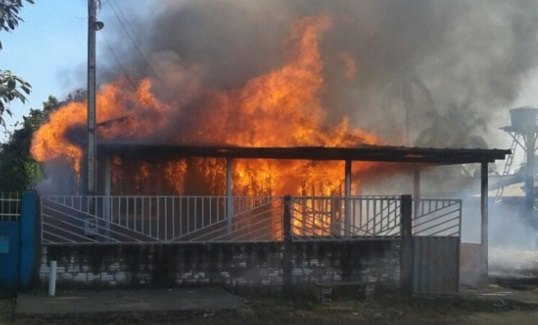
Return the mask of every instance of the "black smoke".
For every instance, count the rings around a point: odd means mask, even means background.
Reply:
[[[453,112],[472,110],[461,114],[462,119],[472,117],[480,127],[496,114],[505,114],[518,95],[523,83],[537,64],[538,2],[533,0],[491,0],[485,1],[463,0],[440,1],[436,0],[217,0],[195,1],[159,0],[155,1],[130,1],[131,9],[123,2],[117,1],[129,19],[128,25],[118,23],[117,18],[106,1],[100,14],[106,25],[104,32],[122,64],[117,63],[103,48],[107,63],[105,69],[100,69],[103,83],[125,74],[134,81],[149,75],[159,83],[153,86],[160,99],[171,100],[184,92],[184,102],[192,106],[188,92],[184,90],[190,76],[195,75],[204,86],[222,90],[241,87],[247,80],[283,65],[287,58],[285,37],[294,20],[303,16],[330,15],[333,27],[322,36],[321,51],[325,65],[323,71],[325,82],[320,94],[331,123],[349,115],[353,124],[386,138],[391,144],[412,144],[422,141],[424,130],[437,128],[437,123],[458,123],[457,117],[447,122],[445,117]],[[341,53],[349,53],[356,62],[356,76],[351,80],[347,79]],[[440,130],[434,137],[436,145],[442,145],[443,134]],[[132,31],[138,48],[125,33],[126,27]],[[129,10],[142,5],[148,11],[141,15],[139,10]]]

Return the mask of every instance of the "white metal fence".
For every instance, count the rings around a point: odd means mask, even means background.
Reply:
[[[176,196],[48,196],[41,199],[41,238],[43,244],[90,243],[202,242],[235,241],[277,241],[283,239],[283,197],[273,197]],[[340,197],[292,197],[290,208],[290,228],[294,240],[398,237],[400,233],[400,196],[354,196],[347,199]],[[459,236],[461,229],[461,200],[450,200],[423,199],[417,201],[413,227],[414,236]]]
[[[64,243],[92,243],[99,242],[106,243],[179,242],[206,241],[279,240],[282,232],[280,200],[269,197],[235,197],[230,202],[223,196],[50,196],[42,198],[41,211],[41,238],[43,244]]]
[[[18,193],[0,193],[0,221],[18,221],[20,217],[20,210],[21,212],[20,203],[20,197]]]
[[[342,237],[380,237],[399,236],[400,230],[400,198],[395,196],[354,196],[347,199],[342,197],[293,197],[292,202],[292,233],[296,239],[306,239],[310,237],[337,238]],[[350,208],[346,213],[346,206]]]
[[[413,222],[413,234],[416,236],[461,236],[462,200],[440,199],[420,199],[415,207],[415,216]]]

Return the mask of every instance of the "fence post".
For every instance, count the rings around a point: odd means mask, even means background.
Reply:
[[[36,268],[36,240],[35,240],[37,231],[36,227],[37,207],[37,194],[33,191],[22,192],[21,203],[20,230],[20,252],[19,285],[20,287],[25,288],[29,287],[33,282]]]
[[[283,206],[283,291],[284,295],[291,295],[293,291],[291,273],[292,275],[292,256],[293,252],[291,232],[291,196],[288,195],[284,197]]]
[[[400,208],[401,210],[401,229],[400,260],[400,282],[402,293],[409,295],[412,294],[413,288],[413,248],[412,225],[412,195],[402,195]]]

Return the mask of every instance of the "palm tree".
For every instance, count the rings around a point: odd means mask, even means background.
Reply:
[[[424,147],[440,147],[463,148],[487,148],[486,140],[478,134],[487,130],[485,119],[478,115],[471,102],[467,100],[459,104],[455,103],[451,103],[447,109],[440,113],[435,110],[431,110],[431,125],[420,132],[415,142],[417,146]]]

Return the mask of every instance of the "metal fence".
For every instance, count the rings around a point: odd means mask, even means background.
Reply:
[[[279,240],[281,236],[281,200],[269,197],[235,197],[230,202],[223,196],[50,196],[42,198],[41,211],[41,238],[43,244],[64,243],[132,243],[155,242],[183,242],[206,241]]]
[[[43,244],[90,243],[203,242],[236,241],[282,241],[283,197],[277,197],[174,196],[173,196],[48,196],[41,199],[41,239]],[[400,196],[354,196],[349,198],[337,197],[292,197],[290,208],[290,227],[293,240],[346,239],[367,239],[400,236]],[[461,200],[423,199],[416,201],[413,231],[416,236],[459,236],[461,229]]]
[[[21,208],[20,206],[21,204],[19,193],[0,193],[0,221],[19,221]]]
[[[291,215],[292,233],[297,240],[322,237],[327,239],[345,237],[382,237],[399,236],[400,230],[400,198],[395,196],[355,196],[350,198],[334,197],[293,197],[292,202],[292,211]],[[346,214],[346,206],[350,208]]]
[[[413,234],[416,236],[461,236],[462,200],[438,199],[420,199],[415,206],[415,216],[413,222]]]

